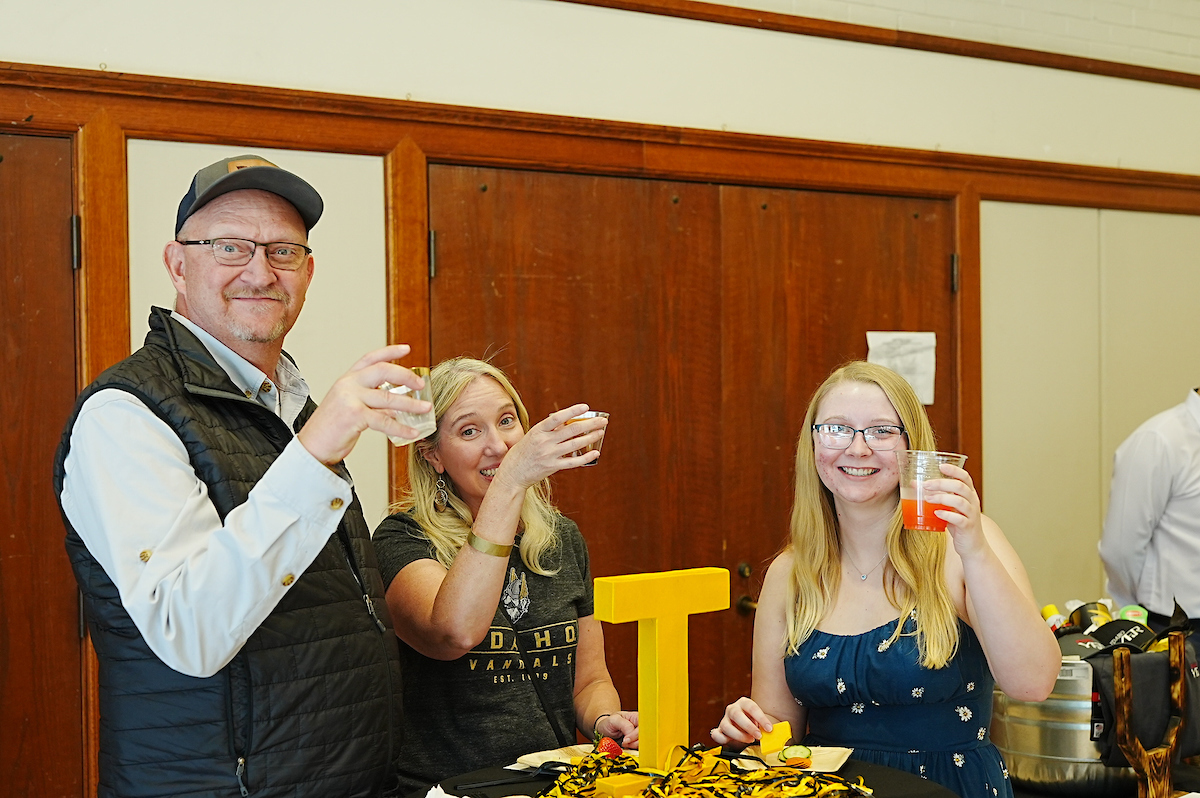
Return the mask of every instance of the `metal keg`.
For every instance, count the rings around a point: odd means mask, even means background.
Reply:
[[[997,687],[994,692],[991,738],[1003,755],[1011,778],[1015,783],[1044,793],[1107,798],[1126,796],[1137,790],[1137,779],[1131,768],[1105,767],[1096,744],[1090,740],[1092,667],[1085,661],[1063,659],[1053,693],[1043,702],[1029,702],[1010,699]]]

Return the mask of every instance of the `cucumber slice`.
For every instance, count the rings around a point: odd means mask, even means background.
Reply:
[[[789,759],[798,757],[811,759],[812,753],[810,748],[805,745],[788,745],[779,752],[780,761],[785,761]]]

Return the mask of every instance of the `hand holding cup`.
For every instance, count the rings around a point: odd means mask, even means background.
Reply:
[[[578,451],[599,442],[608,418],[583,419],[583,429],[568,422],[588,411],[587,404],[578,404],[555,412],[530,428],[505,456],[496,475],[494,485],[498,482],[506,483],[521,491],[559,471],[589,465],[590,452],[578,457]]]
[[[429,403],[429,410],[423,413],[396,410],[391,411],[398,422],[412,428],[416,434],[412,436],[389,435],[389,440],[397,447],[410,444],[427,437],[436,431],[436,420],[432,402],[432,388],[429,375],[429,367],[411,367],[412,373],[421,378],[425,384],[420,388],[413,388],[403,385],[395,385],[385,381],[378,388],[394,394],[404,395]]]
[[[392,412],[402,408],[421,410],[431,406],[417,399],[406,396],[402,397],[377,389],[381,383],[403,384],[412,388],[420,383],[421,377],[394,362],[408,354],[411,348],[403,343],[387,346],[364,355],[344,374],[336,380],[312,416],[297,435],[298,441],[320,462],[330,466],[344,459],[354,447],[363,431],[373,429],[392,435],[402,431]]]
[[[898,450],[897,457],[900,469],[900,494],[904,526],[910,530],[947,531],[947,521],[934,514],[939,510],[959,511],[955,508],[929,500],[929,495],[939,493],[926,484],[931,481],[949,478],[940,470],[943,464],[962,468],[966,459],[965,455],[947,452],[908,450]]]
[[[604,428],[602,428],[600,438],[595,441],[584,446],[573,453],[574,456],[582,456],[592,451],[597,452],[597,457],[590,461],[582,464],[586,466],[592,466],[597,465],[604,438]],[[582,421],[598,418],[608,419],[609,415],[607,412],[595,411],[590,410],[567,420],[565,424],[573,424]]]

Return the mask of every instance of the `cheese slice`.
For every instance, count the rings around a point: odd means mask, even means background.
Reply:
[[[760,749],[763,754],[769,754],[782,750],[789,741],[792,734],[789,721],[779,721],[774,723],[771,731],[763,733],[760,742]]]

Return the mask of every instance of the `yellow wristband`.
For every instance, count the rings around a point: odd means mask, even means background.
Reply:
[[[502,545],[491,542],[476,536],[472,530],[468,532],[466,541],[469,546],[484,554],[498,557],[507,558],[511,551],[513,545]]]

